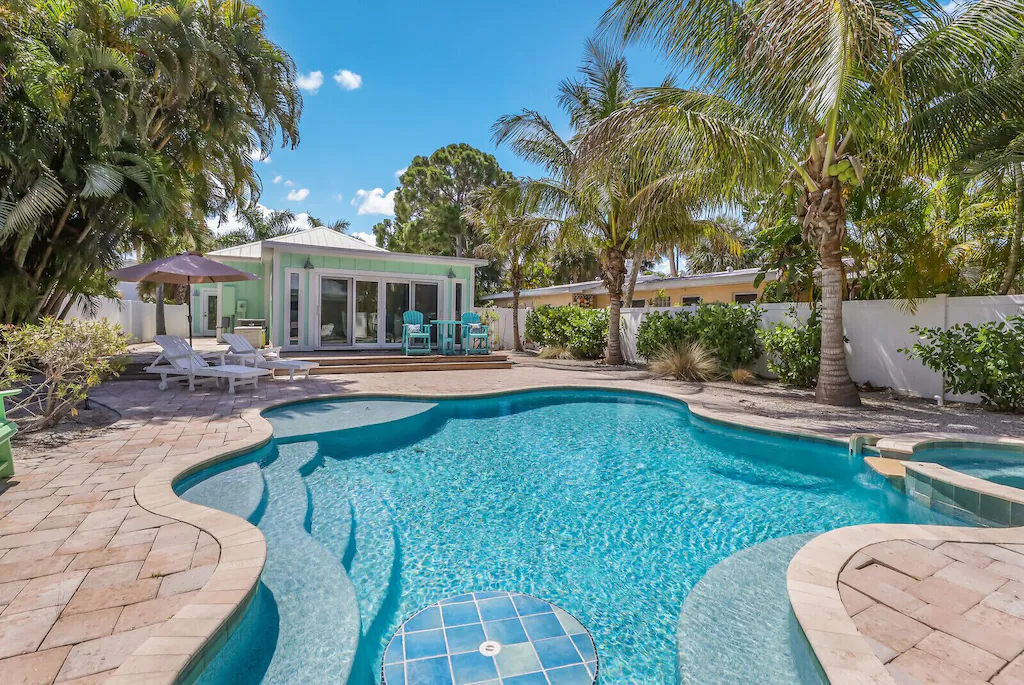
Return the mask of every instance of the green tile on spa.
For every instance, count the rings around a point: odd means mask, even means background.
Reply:
[[[1024,526],[1024,504],[1014,502],[1011,503],[1010,518],[1010,526]]]
[[[980,501],[980,507],[979,514],[983,519],[1003,525],[1009,525],[1010,521],[1011,503],[1006,500],[988,495],[982,494]]]
[[[956,487],[954,493],[954,504],[960,508],[966,511],[977,514],[980,510],[980,493],[970,489]]]

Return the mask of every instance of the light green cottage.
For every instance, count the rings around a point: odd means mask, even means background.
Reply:
[[[271,239],[213,251],[207,257],[258,276],[261,280],[236,283],[208,284],[193,287],[194,336],[212,336],[229,331],[242,319],[264,319],[269,331],[269,344],[295,350],[400,348],[403,314],[409,310],[420,311],[428,321],[460,318],[463,312],[471,310],[474,300],[475,268],[488,264],[485,260],[393,253],[329,228],[318,227]]]

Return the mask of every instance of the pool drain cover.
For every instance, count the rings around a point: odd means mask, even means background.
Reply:
[[[474,683],[537,674],[539,679],[571,685],[591,685],[597,681],[598,660],[593,638],[577,619],[549,602],[525,594],[504,592],[475,592],[452,597],[427,606],[408,619],[397,631],[386,648],[382,666],[382,682],[386,685],[445,685],[453,683]]]

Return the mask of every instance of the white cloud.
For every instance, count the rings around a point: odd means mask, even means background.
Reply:
[[[307,188],[303,188],[301,189],[293,190],[288,193],[287,198],[289,201],[298,202],[302,202],[309,196],[310,192]]]
[[[356,191],[355,196],[351,202],[352,206],[357,208],[357,215],[363,215],[371,214],[376,215],[394,215],[394,203],[397,190],[393,190],[385,194],[382,188],[376,188],[372,190],[360,189]]]
[[[409,168],[405,168],[399,169],[394,172],[396,178],[400,178],[407,170]]]
[[[267,164],[271,163],[271,158],[268,154],[265,158],[264,153],[258,148],[251,148],[248,153],[250,157],[253,161],[261,161]]]
[[[291,180],[287,180],[286,182],[285,180],[285,185],[289,187],[295,187],[295,182]]]
[[[277,175],[273,180],[274,185],[275,184],[279,184],[284,180],[282,175]]]
[[[333,77],[336,82],[344,89],[350,91],[360,88],[362,84],[362,78],[360,75],[345,69],[341,69]]]
[[[338,193],[334,195],[333,196],[333,197],[336,201],[341,202],[345,199],[344,198],[342,194]]]
[[[376,240],[375,236],[371,233],[362,232],[350,233],[351,236],[356,238],[371,246],[377,246]]]
[[[296,85],[301,89],[315,96],[325,80],[322,72],[318,70],[305,74],[299,73],[296,79]]]

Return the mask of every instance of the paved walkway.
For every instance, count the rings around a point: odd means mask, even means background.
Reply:
[[[618,372],[555,370],[526,366],[510,370],[315,377],[291,383],[282,378],[233,396],[215,388],[159,392],[154,381],[118,382],[99,388],[93,398],[119,411],[123,417],[105,435],[39,454],[25,455],[15,449],[17,474],[0,494],[0,684],[173,683],[180,670],[195,662],[203,647],[244,602],[262,567],[266,546],[257,530],[236,518],[176,500],[170,490],[172,477],[186,468],[264,440],[269,429],[256,410],[289,399],[356,392],[463,393],[558,385],[599,385],[671,392],[707,412],[728,420],[778,429],[799,428],[843,435],[844,428],[830,431],[820,415],[799,416],[796,406],[776,416],[761,416],[731,397],[696,391],[694,386],[627,380]],[[843,580],[852,615],[870,631],[881,631],[891,618],[900,642],[889,644],[883,630],[872,638],[897,667],[916,678],[947,644],[913,642],[903,625],[933,625],[915,613],[932,604],[946,611],[953,597],[961,597],[962,614],[1013,633],[1024,649],[1024,603],[1015,604],[1019,587],[1010,575],[1024,569],[1024,556],[1006,547],[978,550],[928,549],[918,544],[906,558],[942,559],[916,575],[898,564],[872,563],[850,570]],[[1012,649],[983,644],[990,657],[975,654],[974,675],[1014,673]],[[954,568],[978,584],[971,598],[989,592],[968,608],[965,592],[942,593]],[[877,593],[877,574],[886,575],[890,588],[917,600],[895,608]],[[872,428],[871,414],[855,420],[864,431]],[[950,663],[968,658],[950,651]]]

